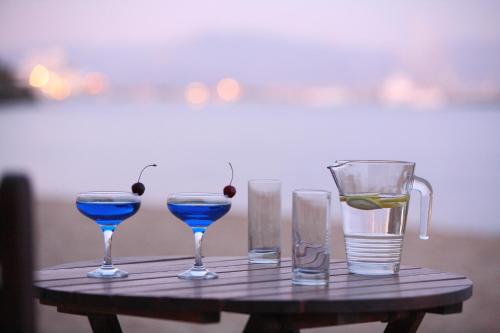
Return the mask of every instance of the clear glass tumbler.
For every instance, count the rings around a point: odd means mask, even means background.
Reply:
[[[280,248],[281,238],[281,181],[277,180],[269,180],[259,179],[248,181],[248,243],[249,249],[248,253],[249,263],[276,264],[280,262],[281,252]]]
[[[330,247],[330,234],[331,224],[330,220],[331,192],[320,190],[294,190],[293,195],[292,230],[293,242],[292,254],[293,262],[293,274],[292,283],[300,285],[328,285],[329,275]]]

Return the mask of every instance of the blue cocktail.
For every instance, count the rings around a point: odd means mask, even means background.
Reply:
[[[207,227],[223,216],[230,210],[231,202],[229,198],[221,194],[203,193],[173,193],[168,198],[167,205],[171,213],[188,225],[192,229],[195,239],[195,263],[192,268],[178,275],[179,278],[188,279],[212,279],[217,278],[217,274],[207,270],[202,263],[201,248],[201,243]]]
[[[88,273],[86,276],[96,278],[108,278],[125,277],[129,274],[122,270],[117,269],[112,265],[111,250],[112,235],[117,226],[126,219],[134,215],[138,210],[140,206],[140,199],[138,195],[128,192],[97,192],[87,192],[79,194],[76,201],[76,205],[79,211],[84,215],[95,221],[102,230],[104,237],[104,257],[103,264],[97,269]]]

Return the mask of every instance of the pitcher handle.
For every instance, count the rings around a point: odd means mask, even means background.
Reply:
[[[431,184],[426,180],[418,176],[414,176],[413,185],[413,189],[419,192],[421,197],[420,204],[420,239],[426,240],[429,239],[428,230],[429,232],[432,210],[432,204],[433,190]]]

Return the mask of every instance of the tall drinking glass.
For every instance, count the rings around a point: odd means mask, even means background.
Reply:
[[[167,200],[167,206],[171,213],[190,227],[193,232],[195,241],[195,263],[190,269],[177,276],[182,279],[198,280],[209,279],[214,279],[218,277],[216,273],[211,272],[206,269],[202,262],[201,248],[203,237],[207,227],[226,214],[231,209],[231,200],[222,194],[212,193],[172,193]]]
[[[293,195],[292,222],[293,248],[292,247],[293,266],[293,274],[292,283],[300,285],[325,285],[329,282],[330,236],[330,216],[331,196],[330,192],[319,190],[294,190]]]
[[[78,194],[76,201],[77,209],[84,215],[97,223],[104,235],[104,258],[102,266],[93,271],[87,273],[87,277],[98,278],[111,278],[128,277],[128,272],[115,268],[112,263],[111,250],[112,237],[116,227],[126,219],[132,216],[138,211],[141,202],[139,196],[130,192],[108,192],[94,191],[92,192],[86,192]]]
[[[257,179],[248,181],[248,243],[249,249],[248,254],[249,262],[254,263],[275,264],[280,262],[281,250],[281,182],[278,180],[269,180]]]

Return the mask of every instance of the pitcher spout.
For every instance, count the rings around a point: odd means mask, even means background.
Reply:
[[[341,188],[341,184],[339,180],[339,175],[337,174],[338,170],[350,162],[351,161],[343,160],[337,160],[339,161],[335,161],[332,165],[326,167],[330,170],[330,171],[337,187],[340,193],[341,192],[342,192]]]
[[[331,165],[326,167],[333,173],[335,169],[339,168],[350,162],[351,161],[345,160],[337,160]]]

